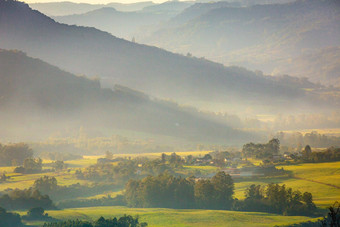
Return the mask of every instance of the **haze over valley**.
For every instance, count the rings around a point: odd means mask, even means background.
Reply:
[[[11,0],[0,0],[0,227],[42,226],[47,227],[170,226],[339,226],[340,164],[340,5],[338,0],[235,0],[231,1],[101,2],[26,2]]]

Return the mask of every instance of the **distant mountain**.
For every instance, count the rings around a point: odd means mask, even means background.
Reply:
[[[254,112],[279,112],[288,111],[292,113],[293,111],[324,110],[328,107],[336,109],[340,101],[332,96],[326,102],[323,98],[332,95],[331,91],[307,81],[288,77],[276,78],[264,75],[259,72],[253,72],[237,67],[228,67],[202,59],[175,54],[153,47],[138,44],[119,39],[109,34],[96,29],[65,25],[57,23],[50,18],[36,11],[31,10],[26,4],[15,1],[0,1],[0,48],[22,50],[49,63],[75,74],[83,74],[91,76],[98,75],[101,79],[103,86],[113,88],[115,83],[148,93],[152,96],[172,99],[181,103],[190,104],[205,108],[217,103],[224,111],[232,109],[241,113],[250,106]]]
[[[169,24],[175,23],[180,24],[184,24],[191,20],[204,14],[207,13],[212,10],[216,9],[229,7],[230,8],[234,8],[247,7],[255,5],[276,4],[282,4],[290,2],[294,2],[296,0],[234,0],[230,1],[195,1],[198,2],[186,8],[180,13],[178,15],[171,19]]]
[[[300,58],[311,52],[316,53],[327,47],[340,45],[340,2],[335,0],[297,0],[299,1],[283,4],[255,5],[244,7],[229,6],[223,2],[198,4],[193,5],[171,20],[176,22],[176,26],[166,24],[142,42],[160,47],[176,52],[185,53],[189,52],[196,56],[202,56],[227,65],[238,65],[253,69],[263,70],[267,74],[274,72],[274,69],[289,67],[289,60]],[[315,82],[321,80],[310,77]],[[285,70],[278,72],[276,73],[284,73]],[[330,80],[324,83],[329,84]]]
[[[179,25],[184,24],[191,20],[204,14],[209,12],[211,10],[226,7],[240,7],[243,5],[239,2],[232,2],[222,1],[220,2],[196,3],[185,9],[180,13],[169,21],[169,24],[175,24]]]
[[[259,5],[270,4],[281,4],[290,2],[294,2],[296,0],[226,0],[226,2],[237,3],[242,5],[243,6]],[[202,0],[201,0],[197,1],[200,2],[212,2],[207,0],[206,1]]]
[[[233,144],[252,138],[250,134],[233,129],[222,121],[190,108],[184,108],[172,103],[155,99],[151,99],[145,94],[117,85],[113,90],[101,88],[98,80],[91,80],[87,78],[73,75],[41,61],[28,57],[23,52],[0,50],[0,119],[3,129],[0,133],[2,138],[11,137],[38,138],[47,137],[55,131],[83,127],[98,131],[105,135],[118,130],[129,130],[184,139],[188,141],[219,142]]]
[[[192,1],[166,1],[166,2],[149,6],[143,8],[143,11],[148,12],[169,13],[168,14],[176,15],[188,7],[194,4],[196,2]]]
[[[37,3],[33,3],[29,4],[31,8],[39,11],[49,16],[62,16],[76,14],[81,14],[98,9],[105,7],[111,7],[117,10],[122,11],[136,11],[141,10],[145,7],[154,5],[154,3],[150,1],[146,2],[142,2],[127,4],[119,3],[97,4],[78,3],[70,2],[59,2]]]
[[[147,29],[151,29],[156,26],[163,21],[167,21],[172,15],[167,13],[155,12],[138,11],[134,12],[124,12],[118,11],[113,8],[105,7],[106,8],[97,9],[84,14],[71,15],[67,16],[55,17],[53,18],[58,22],[72,25],[73,24],[83,26],[95,27],[101,30],[109,32],[115,36],[131,40],[135,36],[140,33],[145,33]]]
[[[147,1],[143,2],[127,3],[125,3],[114,2],[106,4],[106,7],[112,7],[119,11],[130,12],[135,11],[139,11],[145,8],[150,6],[157,5],[157,4],[151,1]]]
[[[313,51],[308,51],[297,57],[293,59],[288,59],[286,63],[281,65],[274,69],[274,73],[281,73],[287,74],[298,77],[308,77],[312,81],[330,86],[340,86],[340,46],[335,47],[328,47]]]

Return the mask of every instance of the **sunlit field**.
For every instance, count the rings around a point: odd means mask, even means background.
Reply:
[[[235,186],[235,192],[234,196],[239,199],[243,199],[244,195],[245,189],[252,184],[258,184],[265,185],[269,183],[273,183],[284,184],[288,187],[302,191],[308,191],[312,193],[316,205],[324,208],[330,206],[336,201],[340,201],[340,162],[334,162],[330,163],[312,163],[295,165],[281,166],[280,167],[293,172],[293,178],[287,178],[278,177],[274,178],[261,178],[254,180],[243,180],[239,183],[236,179]],[[13,167],[1,167],[0,172],[6,171],[11,178],[5,182],[0,183],[0,190],[2,191],[8,188],[13,188],[24,189],[32,186],[35,180],[43,176],[53,176],[58,180],[58,185],[65,186],[71,185],[76,183],[85,184],[91,183],[90,181],[77,179],[74,174],[74,170],[83,168],[96,163],[99,156],[87,156],[83,159],[68,161],[65,162],[69,165],[70,172],[66,171],[42,173],[36,174],[25,174],[13,173]],[[200,171],[203,174],[210,174],[218,172],[218,168],[213,166],[188,166],[184,169]],[[88,197],[79,196],[78,199],[100,198],[109,195],[112,197],[123,192],[106,192]],[[194,155],[205,154],[202,152],[189,152]],[[254,164],[259,164],[260,161],[254,159]],[[160,153],[156,155],[151,157],[159,157]]]
[[[56,218],[64,220],[71,219],[75,219],[94,220],[101,216],[106,217],[119,217],[125,214],[129,215],[138,216],[140,217],[140,221],[149,223],[147,225],[152,227],[191,226],[199,226],[203,227],[208,226],[214,227],[223,226],[228,226],[232,227],[237,226],[241,227],[250,225],[257,226],[272,226],[296,223],[314,219],[307,217],[296,216],[287,218],[286,216],[271,214],[256,212],[243,212],[208,210],[180,210],[156,208],[138,208],[116,207],[91,207],[89,208],[82,208],[59,210],[52,210],[48,211],[49,215]]]
[[[72,208],[57,210],[48,210],[47,212],[51,217],[63,220],[73,219],[94,220],[101,216],[107,217],[118,217],[126,214],[140,217],[140,221],[146,222],[151,226],[242,226],[265,226],[284,225],[312,220],[316,220],[310,217],[294,216],[285,216],[273,214],[254,212],[248,212],[201,210],[143,208],[132,208],[116,206],[99,207]],[[325,209],[340,199],[340,184],[339,182],[340,162],[333,162],[329,163],[314,163],[279,166],[293,173],[292,177],[275,177],[244,179],[235,179],[235,189],[234,198],[240,199],[244,199],[244,193],[246,188],[253,184],[265,185],[272,183],[284,184],[294,190],[307,191],[312,193],[315,204],[320,208]],[[6,171],[10,179],[0,184],[0,190],[3,191],[8,188],[16,188],[23,189],[31,187],[35,180],[43,176],[54,176],[58,181],[58,185],[65,186],[77,183],[84,184],[91,184],[91,181],[76,179],[74,172],[78,169],[83,169],[89,166],[97,163],[97,159],[105,156],[86,156],[82,159],[67,161],[68,169],[57,172],[51,172],[35,174],[23,174],[13,173],[13,167],[6,167],[0,168],[0,171]],[[125,192],[120,189],[115,191],[106,191],[86,196],[78,195],[80,196],[72,198],[77,200],[90,199],[99,199],[109,196],[112,198]],[[184,166],[184,170],[200,171],[200,173],[208,175],[216,173],[220,168],[212,166]],[[26,221],[25,224],[38,225],[43,224],[43,221]],[[155,154],[147,154],[148,157],[155,158],[160,157],[161,153]],[[256,165],[259,165],[262,161],[255,159],[248,159]],[[205,152],[191,152],[189,153],[196,156],[205,154]],[[49,164],[50,160],[44,160],[44,165]],[[115,157],[129,157],[124,155],[115,155]],[[23,215],[27,211],[18,211]],[[184,152],[181,155],[189,154]]]
[[[284,184],[288,187],[302,191],[308,191],[312,193],[315,204],[319,206],[324,208],[330,206],[336,201],[340,201],[340,162],[333,162],[329,163],[317,163],[283,166],[279,166],[285,169],[293,172],[293,178],[272,178],[262,179],[251,181],[235,182],[235,197],[240,199],[244,198],[244,191],[249,185],[254,184],[258,184],[265,185],[269,183],[275,183]]]

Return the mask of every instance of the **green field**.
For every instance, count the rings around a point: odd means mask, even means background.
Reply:
[[[329,163],[320,163],[304,164],[284,166],[280,166],[287,170],[292,171],[294,175],[294,178],[271,178],[255,180],[252,181],[238,182],[235,185],[235,197],[242,199],[244,198],[244,192],[247,187],[252,184],[258,184],[265,185],[269,183],[273,183],[286,184],[286,186],[291,188],[300,190],[302,192],[307,191],[313,194],[314,201],[318,207],[319,206],[323,208],[327,207],[331,205],[336,201],[340,201],[340,162],[333,162]]]
[[[76,179],[76,178],[72,171],[71,174],[66,171],[63,171],[59,172],[53,172],[34,174],[19,174],[15,173],[5,174],[11,177],[10,179],[5,182],[0,183],[0,191],[2,191],[8,188],[17,189],[15,188],[22,189],[28,188],[32,186],[33,186],[35,180],[36,180],[41,177],[46,176],[54,176],[57,180],[59,185],[63,186],[78,183],[83,184],[88,183],[88,181]]]
[[[151,227],[157,227],[177,226],[181,227],[188,226],[199,226],[204,227],[209,226],[213,227],[216,226],[230,226],[235,227],[240,226],[271,226],[288,224],[312,220],[316,220],[306,217],[296,216],[292,217],[256,212],[243,212],[227,211],[205,210],[180,210],[156,208],[137,208],[115,207],[93,207],[89,208],[83,208],[48,211],[49,215],[56,218],[65,220],[70,219],[75,219],[94,220],[101,216],[106,217],[119,217],[125,214],[136,216],[137,214],[140,218],[140,221],[148,223]],[[43,224],[35,222],[30,224]]]

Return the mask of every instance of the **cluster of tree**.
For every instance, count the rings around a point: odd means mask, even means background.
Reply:
[[[316,221],[312,221],[302,222],[297,224],[289,225],[289,227],[339,227],[340,225],[340,203],[336,202],[333,205],[333,206],[328,207],[329,211],[325,217]]]
[[[89,196],[104,192],[105,191],[110,191],[122,189],[113,183],[100,183],[89,185],[81,185],[78,183],[67,186],[62,186],[58,185],[57,179],[55,177],[43,176],[35,181],[32,188],[50,196],[54,201],[64,200],[73,198],[78,197],[81,192],[81,196]]]
[[[0,207],[0,225],[3,227],[22,227],[23,225],[19,214],[8,212],[4,208]]]
[[[276,155],[279,153],[280,149],[280,141],[277,139],[271,139],[268,143],[264,144],[258,143],[260,144],[249,143],[244,145],[242,151],[243,156],[246,158],[252,157],[262,159],[272,159],[274,155]]]
[[[296,159],[305,162],[311,162],[315,163],[324,162],[329,162],[340,161],[340,148],[336,148],[332,147],[326,149],[326,150],[319,152],[312,152],[312,150],[310,146],[308,144],[303,151],[302,153],[302,157],[296,157]]]
[[[54,209],[55,207],[53,204],[52,200],[50,199],[48,195],[42,195],[38,190],[30,188],[31,189],[26,189],[22,190],[16,189],[8,192],[8,194],[2,195],[0,198],[0,206],[5,208],[8,209],[29,209],[35,207],[41,207],[47,209]]]
[[[144,157],[132,159],[130,158],[120,158],[109,160],[111,159],[102,159],[95,165],[88,167],[84,170],[77,170],[76,175],[78,179],[83,179],[97,181],[114,181],[120,184],[124,184],[130,179],[135,179],[142,178],[148,175],[157,175],[162,173],[166,171],[172,173],[173,173],[177,170],[182,168],[182,163],[183,161],[180,156],[179,156],[174,153],[169,156],[162,154],[162,158],[155,159],[151,160]],[[115,165],[111,164],[116,161]]]
[[[234,204],[234,208],[237,210],[249,211],[270,212],[287,215],[311,215],[315,214],[316,208],[315,204],[313,202],[312,194],[308,192],[301,193],[299,190],[294,191],[290,188],[288,188],[284,185],[281,186],[277,184],[269,184],[265,187],[258,185],[254,184],[247,188],[245,194],[246,198],[242,201],[238,201]]]
[[[46,214],[44,208],[40,207],[35,207],[30,209],[29,209],[26,215],[23,215],[22,218],[24,220],[37,220],[52,221],[55,219],[51,217],[50,217],[47,212]]]
[[[165,153],[162,153],[161,158],[161,163],[165,164],[169,164],[171,167],[178,168],[182,167],[182,166],[184,163],[184,161],[181,156],[177,155],[175,152],[170,155],[166,155]]]
[[[25,174],[32,173],[41,173],[42,171],[42,160],[39,158],[36,159],[32,158],[28,158],[24,160],[23,165],[23,166],[16,167],[14,170],[15,173],[21,173]]]
[[[139,223],[139,218],[137,217],[135,218],[129,215],[125,215],[117,220],[116,216],[115,218],[104,219],[106,218],[101,217],[97,220],[93,222],[84,221],[80,220],[70,220],[62,222],[49,223],[45,223],[42,227],[106,227],[110,226],[115,227],[145,227],[148,225],[145,222]]]
[[[57,161],[52,162],[51,165],[54,171],[60,171],[67,168],[67,164],[64,163],[64,161],[57,160]]]
[[[23,143],[17,143],[19,144],[14,144],[4,145],[0,144],[0,166],[13,166],[22,165],[25,159],[30,158],[32,158],[33,154],[32,148],[31,150],[28,145]]]
[[[166,173],[156,176],[149,176],[141,180],[130,180],[125,187],[125,198],[128,206],[135,207],[155,207],[178,208],[195,208],[218,209],[227,209],[232,206],[234,189],[234,184],[231,177],[223,172],[219,172],[211,179],[202,179],[197,181],[193,178],[184,178],[172,176]]]
[[[10,176],[6,176],[6,175],[4,172],[0,177],[0,182],[4,182],[8,179],[10,179]]]
[[[291,146],[295,148],[299,151],[301,151],[303,147],[309,144],[309,146],[322,148],[323,147],[340,146],[340,137],[332,136],[318,133],[317,131],[313,131],[309,133],[303,134],[299,132],[290,133],[282,132],[277,133],[276,137],[280,140],[282,145]]]

